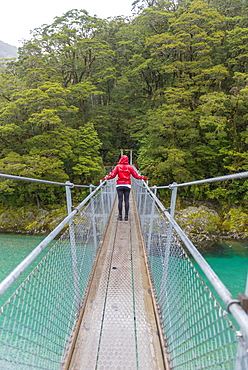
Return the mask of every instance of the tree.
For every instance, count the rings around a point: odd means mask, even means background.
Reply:
[[[229,68],[231,72],[248,73],[248,57],[247,59],[248,51],[248,28],[235,27],[234,29],[227,32],[226,43],[225,47],[226,51],[226,64]]]
[[[34,30],[32,40],[24,43],[18,61],[7,64],[0,74],[0,159],[3,160],[14,153],[19,159],[22,171],[27,161],[26,156],[33,160],[39,156],[61,164],[61,170],[71,181],[84,183],[98,181],[101,176],[102,167],[101,152],[105,163],[110,165],[116,162],[120,148],[132,148],[142,170],[146,172],[153,183],[163,183],[222,175],[247,166],[247,19],[246,15],[247,5],[238,0],[232,4],[223,0],[200,1],[196,0],[168,1],[140,1],[133,2],[138,11],[133,19],[118,17],[105,20],[90,16],[86,11],[73,10],[55,19],[53,23]],[[224,199],[212,186],[195,196],[206,196]],[[238,197],[237,189],[232,189],[233,196]]]
[[[49,158],[38,154],[33,156],[27,155],[22,156],[15,152],[11,152],[0,161],[0,167],[2,172],[5,173],[20,176],[42,179],[46,179],[52,181],[65,182],[68,178],[68,177],[63,170],[63,162],[54,158]],[[36,203],[40,208],[41,202],[44,207],[44,205],[51,204],[57,201],[57,198],[60,198],[64,190],[59,187],[48,187],[44,185],[32,183],[28,185],[18,181],[10,180],[1,181],[1,194],[0,199],[4,204],[18,205],[22,205],[26,203]]]

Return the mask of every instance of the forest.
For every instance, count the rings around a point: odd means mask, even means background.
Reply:
[[[149,178],[149,185],[168,185],[174,181],[178,183],[225,175],[248,170],[248,0],[180,0],[176,1],[150,0],[136,0],[133,4],[134,17],[120,17],[102,19],[92,16],[85,10],[72,10],[55,18],[53,23],[33,30],[31,40],[25,41],[19,51],[19,59],[2,63],[0,73],[0,172],[9,174],[63,182],[69,180],[76,184],[98,184],[105,173],[105,166],[116,165],[121,148],[133,150],[135,163],[141,173]],[[0,203],[6,206],[22,206],[29,203],[44,207],[59,204],[64,197],[64,189],[53,187],[2,180],[0,184]],[[248,180],[238,180],[190,187],[179,192],[183,199],[213,202],[222,206],[235,205],[248,209]],[[74,196],[82,197],[81,193]]]

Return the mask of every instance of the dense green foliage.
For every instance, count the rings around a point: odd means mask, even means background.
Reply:
[[[53,23],[34,30],[32,40],[25,42],[19,53],[19,61],[9,63],[0,75],[0,172],[59,181],[69,180],[78,184],[97,183],[104,173],[103,165],[115,165],[120,148],[132,148],[140,170],[150,178],[150,184],[166,185],[174,181],[183,182],[248,170],[248,127],[248,38],[247,1],[237,0],[182,1],[136,0],[132,5],[137,14],[131,19],[120,17],[104,20],[91,16],[84,10],[73,10],[55,19]],[[22,204],[29,201],[45,204],[56,203],[62,189],[52,188],[45,192],[43,186],[31,185],[22,185],[7,180],[0,183],[0,201],[7,204],[11,202]],[[197,199],[213,199],[223,204],[247,201],[248,181],[237,181],[223,184],[196,187],[180,192],[185,197],[193,197]]]

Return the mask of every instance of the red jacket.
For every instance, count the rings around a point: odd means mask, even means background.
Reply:
[[[110,174],[104,177],[103,180],[114,179],[118,174],[117,185],[126,184],[131,184],[131,181],[130,176],[131,174],[134,178],[148,180],[145,176],[140,176],[129,163],[129,158],[125,155],[123,155],[120,159],[118,164],[117,165]]]

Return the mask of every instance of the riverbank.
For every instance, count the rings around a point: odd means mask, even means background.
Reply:
[[[47,234],[53,230],[63,219],[66,215],[66,207],[54,206],[49,209],[45,209],[39,208],[32,206],[24,206],[17,209],[11,208],[6,208],[0,205],[0,233],[30,234],[33,235]]]
[[[181,227],[193,242],[197,243],[202,241],[209,242],[217,241],[223,239],[248,240],[248,214],[240,207],[233,207],[229,209],[221,210],[217,211],[209,206],[201,205],[190,205],[176,212],[175,218]],[[0,233],[13,233],[37,235],[42,234],[46,234],[53,230],[63,219],[67,213],[65,206],[54,206],[49,209],[43,209],[28,205],[17,209],[11,208],[6,208],[0,205]]]
[[[181,227],[194,243],[202,241],[209,242],[228,239],[239,240],[248,240],[248,214],[240,207],[231,207],[225,210],[221,209],[216,210],[208,206],[202,205],[190,206],[176,212],[175,218]]]

